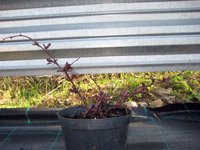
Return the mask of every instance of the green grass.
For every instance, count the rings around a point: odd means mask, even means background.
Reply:
[[[151,77],[161,81],[164,78],[170,77],[170,81],[166,83],[162,82],[153,84],[152,86],[148,87],[148,91],[129,97],[128,100],[138,101],[147,101],[149,102],[159,98],[161,99],[164,98],[155,92],[159,91],[164,90],[168,91],[167,96],[172,96],[176,99],[173,100],[174,103],[181,102],[200,102],[200,71],[186,71],[184,72],[168,72],[146,73],[137,73],[115,74],[86,75],[81,75],[76,79],[74,79],[79,87],[81,88],[83,93],[88,97],[94,96],[98,89],[94,82],[93,82],[91,78],[94,78],[100,87],[108,93],[115,99],[118,99],[121,91],[127,90],[131,93],[139,86],[143,83],[147,85],[152,82]],[[55,76],[45,76],[41,77],[8,77],[0,78],[0,108],[4,108],[39,107],[68,107],[66,106],[76,105],[81,103],[77,96],[69,92],[70,87],[70,83],[61,77]]]

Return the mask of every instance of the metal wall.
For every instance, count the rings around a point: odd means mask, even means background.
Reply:
[[[128,0],[124,2],[119,0],[114,3],[111,1],[80,1],[76,0],[68,1],[53,1],[49,0],[37,1],[27,1],[23,0],[15,1],[10,0],[4,1],[0,0],[0,38],[21,33],[27,35],[44,43],[52,43],[51,50],[52,54],[59,58],[60,63],[64,65],[66,61],[72,62],[78,57],[82,57],[74,65],[73,73],[100,73],[123,72],[152,71],[181,70],[189,69],[192,70],[200,70],[200,0],[186,1],[161,1],[157,0],[151,1],[132,1]],[[47,55],[37,47],[31,45],[31,42],[22,38],[18,38],[11,41],[0,43],[0,76],[27,75],[35,75],[56,74],[55,66],[46,65],[45,59]]]

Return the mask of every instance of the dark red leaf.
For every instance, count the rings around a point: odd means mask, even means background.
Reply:
[[[51,43],[48,43],[48,45],[46,47],[47,50],[51,45]]]
[[[71,63],[70,65],[67,61],[65,65],[63,68],[63,72],[66,72],[73,69],[71,66]]]
[[[143,82],[142,86],[140,86],[134,90],[135,95],[136,94],[141,93],[147,90],[147,87]]]
[[[51,43],[48,43],[47,47],[44,43],[43,46],[46,50],[51,46]]]

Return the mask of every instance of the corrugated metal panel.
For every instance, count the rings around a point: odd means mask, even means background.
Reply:
[[[24,0],[16,0],[18,1],[12,0],[0,0],[0,10],[22,9],[33,8],[49,7],[64,6],[75,6],[80,5],[97,4],[114,3],[129,3],[146,2],[163,2],[184,1],[182,0],[55,0],[44,0],[40,1],[36,0],[28,0],[30,1]],[[194,1],[192,0],[184,0],[187,1]]]
[[[51,52],[58,58],[62,58],[61,61],[64,65],[64,60],[71,61],[78,57],[82,57],[75,65],[74,73],[98,73],[121,72],[148,71],[181,70],[187,69],[196,70],[200,70],[200,0],[192,1],[171,1],[119,3],[99,4],[88,5],[66,6],[22,9],[4,10],[0,10],[0,38],[21,33],[25,34],[43,43],[52,43]],[[54,66],[46,66],[45,60],[40,60],[46,58],[46,54],[38,48],[31,45],[31,42],[22,38],[18,38],[4,43],[0,43],[0,76],[56,74]]]
[[[74,63],[74,68],[72,73],[81,74],[87,74],[104,73],[133,72],[150,71],[179,70],[183,69],[194,70],[199,70],[200,60],[199,62],[200,54],[196,55],[172,55],[168,56],[164,55],[148,56],[125,56],[103,57],[81,58],[75,65]],[[21,76],[28,75],[45,75],[58,74],[57,70],[55,66],[47,65],[45,60],[27,60],[25,64],[24,61],[15,61],[11,63],[9,61],[5,61],[5,62],[0,64],[1,70],[1,76],[10,76],[17,75]],[[60,64],[64,65],[66,59],[60,59]],[[75,59],[70,58],[68,61],[72,63]]]

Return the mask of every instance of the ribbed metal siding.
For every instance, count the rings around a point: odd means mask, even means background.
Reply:
[[[74,64],[74,73],[99,73],[122,72],[149,71],[180,70],[190,69],[191,70],[200,70],[200,1],[171,1],[139,2],[135,1],[131,3],[115,3],[68,6],[33,8],[28,8],[26,4],[26,9],[9,9],[8,4],[1,2],[10,10],[0,9],[0,38],[21,33],[25,34],[44,43],[52,43],[51,51],[57,58],[61,58],[60,61],[63,65],[67,61],[71,62],[78,57],[81,57],[79,61]],[[55,66],[47,66],[45,61],[46,55],[41,50],[22,38],[17,39],[0,44],[0,76],[25,75],[33,75],[56,74]]]

